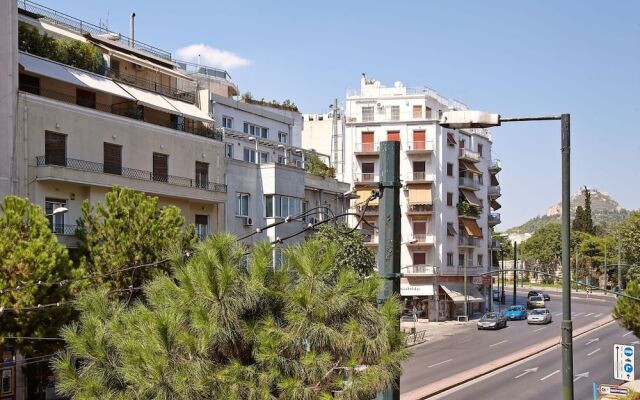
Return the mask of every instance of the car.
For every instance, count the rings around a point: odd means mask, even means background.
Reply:
[[[540,308],[544,308],[545,306],[545,302],[542,296],[532,296],[528,298],[527,304],[527,308],[532,309]]]
[[[500,298],[500,291],[497,289],[493,289],[492,293],[493,299],[493,300],[498,301]]]
[[[530,291],[529,291],[527,295],[527,298],[534,296],[541,296],[544,294],[540,291],[534,290]]]
[[[527,320],[527,324],[546,324],[552,322],[552,315],[548,308],[540,308],[531,311],[528,315]]]
[[[506,312],[506,315],[509,320],[523,320],[527,319],[527,312],[526,308],[521,305],[516,305],[509,307]]]
[[[502,328],[507,328],[507,318],[505,312],[486,312],[477,323],[477,330],[492,329],[496,330]]]
[[[548,293],[544,292],[542,292],[542,295],[545,301],[550,301],[550,295]]]

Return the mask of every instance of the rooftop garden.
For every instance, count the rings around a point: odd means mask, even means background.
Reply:
[[[289,99],[285,99],[283,102],[279,102],[276,100],[266,100],[262,97],[260,100],[254,99],[250,92],[246,92],[241,95],[242,101],[246,103],[264,106],[285,110],[297,112],[299,111],[297,105]]]

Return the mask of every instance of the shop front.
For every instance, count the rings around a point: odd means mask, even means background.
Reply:
[[[464,284],[461,282],[447,282],[440,284],[440,287],[445,294],[444,299],[439,302],[439,306],[443,308],[443,312],[447,319],[452,319],[457,320],[459,316],[465,316],[464,307],[465,301]],[[474,285],[467,283],[467,297],[468,311],[467,315],[471,316],[476,313],[482,313],[485,298]]]
[[[404,308],[403,309],[403,315],[413,316],[415,314],[417,318],[424,319],[431,319],[429,305],[433,301],[434,293],[434,286],[432,278],[428,277],[401,277],[400,293]]]

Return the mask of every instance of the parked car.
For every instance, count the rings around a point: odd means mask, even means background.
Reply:
[[[497,289],[493,289],[492,293],[493,299],[493,300],[498,301],[500,300],[500,291]]]
[[[482,317],[477,324],[477,330],[488,329],[492,329],[496,330],[502,328],[507,328],[507,318],[505,312],[486,312]]]
[[[527,319],[528,324],[546,324],[552,322],[552,315],[550,311],[545,308],[540,309],[536,309],[531,311],[528,316]]]
[[[544,292],[542,292],[542,295],[545,301],[550,301],[550,295],[548,293]]]
[[[544,308],[545,306],[545,302],[542,296],[536,295],[537,296],[532,296],[528,298],[527,304],[527,308],[532,309],[540,308]]]
[[[534,296],[543,296],[543,293],[541,291],[533,290],[531,291],[529,291],[527,295],[527,298]]]
[[[506,315],[509,320],[523,320],[527,319],[527,312],[526,308],[521,305],[510,306],[509,308],[506,312]]]

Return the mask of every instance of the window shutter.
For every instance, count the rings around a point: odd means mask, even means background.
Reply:
[[[58,133],[46,131],[45,134],[45,163],[48,165],[55,165],[66,166],[66,135]]]

